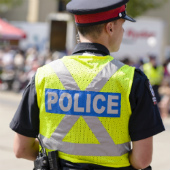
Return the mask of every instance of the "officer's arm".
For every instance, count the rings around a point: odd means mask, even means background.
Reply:
[[[15,155],[18,158],[22,158],[30,160],[35,160],[38,154],[39,150],[39,144],[38,140],[37,140],[34,138],[24,136],[17,133],[15,133],[14,141],[14,145],[13,147]]]
[[[129,157],[131,165],[135,168],[138,169],[143,169],[150,165],[150,164],[152,160],[153,144],[153,137],[151,137],[141,140],[132,142],[133,149],[132,150],[130,154],[130,157]]]

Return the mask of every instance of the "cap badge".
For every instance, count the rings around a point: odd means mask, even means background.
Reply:
[[[119,17],[121,18],[122,17],[122,13],[119,13]]]

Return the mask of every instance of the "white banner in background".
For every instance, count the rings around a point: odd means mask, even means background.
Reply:
[[[129,22],[127,20],[123,26],[124,30],[125,30],[123,38],[123,41],[118,52],[111,54],[115,57],[113,58],[122,59],[128,57],[134,61],[138,61],[141,58],[147,57],[149,54],[153,54],[157,56],[158,60],[159,61],[160,61],[163,53],[163,45],[164,41],[165,23],[161,20],[153,18],[137,18],[135,23]]]

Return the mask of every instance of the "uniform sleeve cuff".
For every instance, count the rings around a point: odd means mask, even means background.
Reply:
[[[165,129],[163,125],[161,125],[163,124],[159,125],[155,127],[152,129],[146,130],[141,132],[137,132],[132,134],[130,134],[132,142],[133,141],[137,141],[148,138],[149,137],[156,135],[159,133],[163,132]]]
[[[37,137],[35,136],[37,136],[39,132],[37,131],[31,131],[33,130],[23,128],[22,125],[17,122],[16,122],[13,120],[12,120],[9,126],[12,130],[19,134],[23,135],[24,136],[35,138]]]

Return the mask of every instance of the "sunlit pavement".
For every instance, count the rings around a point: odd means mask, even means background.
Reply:
[[[21,98],[21,94],[17,94],[12,92],[6,92],[0,91],[0,130],[0,170],[32,170],[33,168],[33,162],[22,159],[18,159],[14,157],[13,150],[13,144],[14,132],[9,128],[9,124],[15,112]],[[170,118],[163,120],[164,124],[166,128],[166,131],[155,136],[154,139],[154,147],[153,160],[151,165],[153,170],[170,170]]]

